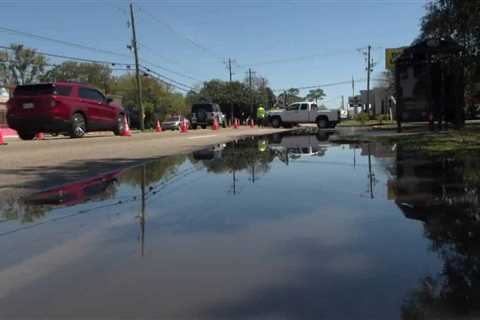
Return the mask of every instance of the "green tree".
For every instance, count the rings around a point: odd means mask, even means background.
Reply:
[[[475,94],[475,84],[480,82],[480,1],[440,0],[435,0],[429,2],[426,6],[426,13],[421,21],[421,30],[420,39],[436,38],[443,37],[452,38],[460,44],[464,49],[462,56],[462,63],[464,64],[466,89],[466,98],[471,100],[471,96]]]
[[[184,96],[178,93],[173,92],[163,83],[153,78],[147,77],[142,77],[143,105],[145,109],[145,121],[146,127],[153,127],[157,119],[162,121],[168,114],[177,114],[188,115],[189,111]],[[127,74],[122,76],[113,78],[111,94],[122,97],[122,104],[128,110],[132,126],[139,127],[139,121],[140,111],[137,105],[137,94],[135,76],[131,74]]]
[[[91,84],[103,90],[107,93],[111,90],[112,76],[112,71],[110,67],[102,64],[77,62],[73,61],[66,61],[48,71],[42,78],[43,81],[76,81]]]
[[[322,100],[326,95],[323,89],[319,88],[318,89],[314,89],[310,90],[306,97],[308,99],[315,100],[315,103],[318,104],[318,100]]]
[[[29,84],[37,81],[44,72],[47,65],[47,59],[41,54],[37,53],[35,49],[26,48],[20,44],[10,44],[10,50],[3,54],[4,62],[0,64],[0,76],[2,73],[6,80],[5,82],[9,84],[20,85]]]

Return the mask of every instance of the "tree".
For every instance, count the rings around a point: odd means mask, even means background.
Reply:
[[[142,77],[142,83],[143,103],[145,110],[145,122],[147,127],[153,127],[157,119],[162,120],[167,115],[175,113],[187,115],[189,111],[184,97],[180,94],[172,92],[165,84],[153,78],[147,77]],[[128,110],[131,121],[132,127],[139,127],[140,108],[137,105],[136,95],[137,95],[135,76],[131,74],[127,74],[122,76],[113,78],[111,86],[111,93],[122,97],[122,105]]]
[[[320,88],[316,89],[314,89],[310,90],[306,97],[308,99],[315,100],[315,103],[318,104],[318,100],[322,100],[326,95],[324,92],[324,90]]]
[[[0,64],[0,76],[2,73],[5,77],[7,84],[21,85],[33,83],[38,80],[40,76],[44,73],[47,63],[45,56],[36,52],[36,50],[27,48],[20,44],[11,44],[9,49],[12,49],[4,54],[5,62]]]
[[[443,37],[447,38],[451,38],[459,43],[464,49],[462,56],[462,62],[464,66],[465,75],[466,95],[469,100],[475,93],[475,84],[480,82],[480,1],[440,0],[435,0],[429,2],[426,6],[426,13],[421,22],[421,30],[420,39],[437,38]]]
[[[48,71],[42,78],[43,81],[76,81],[90,84],[102,89],[107,93],[111,90],[112,76],[112,71],[110,67],[102,64],[90,63],[81,63],[73,61],[66,61]]]

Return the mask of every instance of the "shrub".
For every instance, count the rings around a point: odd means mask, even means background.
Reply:
[[[369,115],[367,113],[363,112],[362,112],[358,114],[357,114],[354,119],[355,120],[359,122],[363,125],[369,120]]]

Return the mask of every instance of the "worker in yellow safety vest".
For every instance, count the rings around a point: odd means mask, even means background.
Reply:
[[[257,124],[259,127],[263,127],[264,125],[266,114],[266,112],[263,106],[263,105],[260,104],[257,110],[257,115],[256,113],[257,120]]]

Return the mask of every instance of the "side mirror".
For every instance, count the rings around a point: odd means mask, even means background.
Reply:
[[[112,102],[113,102],[113,98],[111,97],[106,97],[106,103],[109,104]]]

